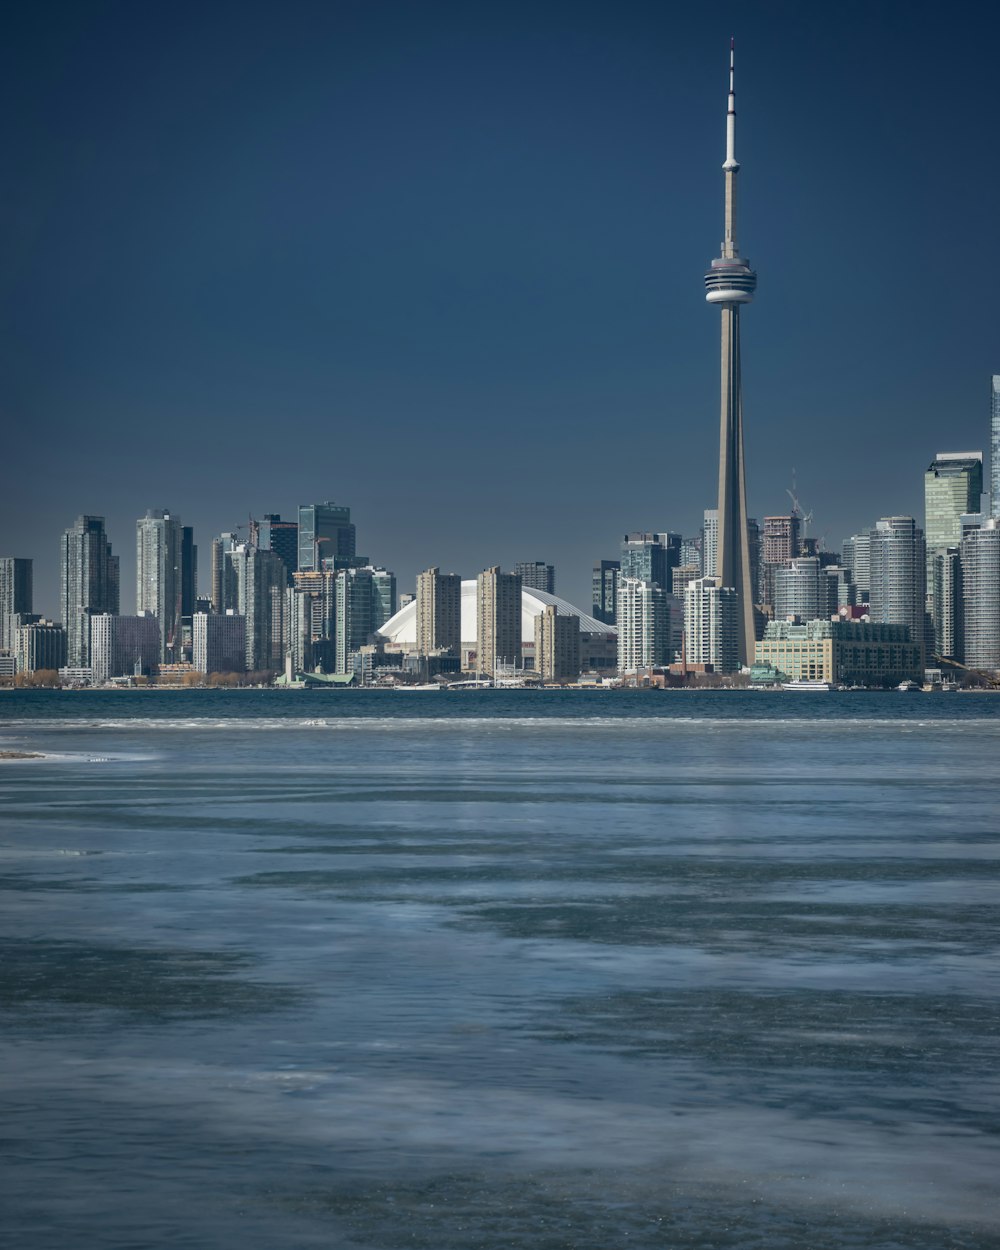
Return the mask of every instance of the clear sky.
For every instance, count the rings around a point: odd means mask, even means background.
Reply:
[[[937,450],[987,449],[990,374],[1000,370],[995,272],[1000,211],[995,63],[1000,21],[981,7],[883,3],[519,3],[94,3],[10,9],[0,47],[2,190],[0,197],[0,553],[35,558],[36,609],[57,614],[58,536],[80,512],[103,514],[122,564],[123,612],[133,609],[135,517],[166,506],[196,527],[205,588],[210,536],[255,516],[329,498],[352,506],[360,549],[397,572],[401,591],[430,563],[471,576],[488,564],[538,558],[556,563],[559,592],[586,608],[593,560],[613,556],[626,529],[693,531],[716,496],[719,314],[704,303],[702,276],[720,241],[728,37],[736,35],[742,249],[759,272],[758,297],[742,318],[750,512],[785,513],[794,466],[801,499],[830,547],[887,512],[922,513],[922,472]]]

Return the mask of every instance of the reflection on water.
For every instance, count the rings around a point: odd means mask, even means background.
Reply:
[[[4,1168],[0,1222],[7,1243],[36,1249],[146,1247],[605,1250],[609,1247],[964,1248],[1000,1245],[997,1203],[997,833],[1000,700],[847,697],[808,708],[763,695],[604,702],[573,695],[531,705],[509,697],[427,714],[336,698],[304,717],[302,699],[107,696],[19,701],[0,729],[0,747],[45,751],[51,758],[0,764],[0,897]]]

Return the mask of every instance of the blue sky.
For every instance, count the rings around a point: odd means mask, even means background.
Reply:
[[[742,249],[760,273],[758,295],[743,321],[749,499],[755,516],[786,511],[794,467],[801,498],[829,546],[888,512],[922,513],[922,473],[935,451],[987,448],[990,374],[1000,369],[992,258],[1000,193],[995,155],[995,18],[972,8],[909,4],[520,4],[470,4],[25,5],[12,19],[0,55],[3,112],[0,277],[0,552],[36,559],[36,608],[57,614],[58,535],[81,512],[104,514],[123,567],[123,611],[132,608],[135,517],[166,506],[195,526],[205,572],[210,536],[255,515],[329,498],[351,505],[362,551],[397,571],[402,590],[430,563],[471,576],[488,564],[540,558],[556,563],[559,591],[586,608],[593,560],[614,555],[625,529],[695,530],[716,492],[719,315],[704,304],[702,276],[720,241],[728,36],[737,36]]]

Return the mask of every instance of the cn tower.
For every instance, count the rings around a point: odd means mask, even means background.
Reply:
[[[740,305],[750,303],[758,281],[755,273],[740,255],[736,235],[737,209],[737,177],[740,167],[735,155],[734,40],[730,52],[726,158],[723,166],[725,181],[725,229],[720,258],[713,260],[705,279],[707,301],[721,308],[721,413],[716,573],[723,587],[733,587],[738,593],[738,631],[740,663],[747,664],[753,662],[755,637],[753,588],[751,588],[744,459],[740,332]]]

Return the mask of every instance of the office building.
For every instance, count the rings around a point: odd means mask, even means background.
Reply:
[[[66,632],[63,625],[38,618],[33,621],[22,623],[15,629],[12,649],[16,658],[16,669],[20,672],[35,672],[45,670],[58,670],[66,665]],[[31,614],[16,614],[16,619],[21,620]]]
[[[964,664],[973,669],[1000,670],[1000,518],[992,517],[983,522],[980,528],[969,530],[961,541],[961,566],[964,619]]]
[[[617,627],[618,637],[618,669],[622,674],[669,664],[671,659],[667,600],[668,592],[655,581],[622,576],[619,583]]]
[[[339,560],[342,568],[356,557],[356,530],[350,519],[350,508],[327,502],[300,506],[298,510],[298,571],[313,571],[321,568],[324,560],[332,561],[331,567],[336,567]]]
[[[246,671],[246,619],[230,611],[221,614],[195,613],[193,621],[193,650],[192,663],[195,671],[203,674],[241,672]]]
[[[149,613],[155,616],[159,624],[161,640],[161,662],[176,662],[180,657],[182,648],[181,617],[183,573],[182,564],[182,528],[179,518],[164,510],[148,510],[145,516],[137,521],[136,536],[136,606],[138,614]]]
[[[924,476],[925,516],[924,531],[928,557],[933,553],[958,544],[961,540],[961,516],[979,511],[983,485],[983,457],[981,452],[937,453]]]
[[[119,558],[113,555],[106,535],[104,517],[82,515],[64,532],[61,541],[60,580],[61,613],[67,636],[67,666],[71,669],[90,668],[90,616],[99,614],[118,614],[120,599],[120,579]]]
[[[580,617],[573,615],[559,614],[556,606],[548,603],[534,619],[535,670],[542,681],[568,681],[576,679],[580,671]]]
[[[741,605],[736,588],[722,586],[721,577],[697,579],[686,587],[684,606],[684,646],[686,663],[706,666],[719,673],[737,672],[741,666],[740,655]]]
[[[752,301],[758,278],[740,253],[737,242],[737,185],[740,166],[735,157],[735,110],[734,55],[731,46],[729,76],[726,157],[723,167],[725,182],[725,222],[721,256],[712,262],[705,279],[707,302],[720,307],[722,355],[721,382],[721,411],[717,550],[714,575],[735,594],[737,666],[751,662],[755,640],[754,595],[751,577],[745,478],[740,330],[740,307]]]
[[[494,677],[498,665],[517,665],[521,663],[522,621],[521,603],[522,589],[520,576],[515,573],[503,573],[498,566],[493,566],[480,573],[477,579],[477,673]]]
[[[756,644],[754,669],[773,680],[820,680],[836,684],[893,687],[904,681],[923,681],[923,649],[919,642],[913,642],[908,625],[846,619],[818,620],[798,623],[776,620],[767,623],[763,639]],[[752,671],[755,680],[759,673]]]
[[[298,524],[294,521],[283,521],[279,514],[265,514],[260,524],[259,537],[259,544],[262,548],[273,551],[282,559],[286,569],[288,587],[293,586],[293,574],[298,570]]]
[[[870,533],[870,576],[869,615],[873,622],[909,625],[913,642],[924,643],[929,624],[926,609],[926,557],[924,535],[911,516],[895,516],[881,519]]]
[[[616,620],[617,602],[617,587],[621,561],[611,560],[600,560],[593,568],[592,591],[592,614],[595,619],[605,624],[614,625]]]
[[[13,614],[31,614],[33,610],[33,561],[27,558],[1,557],[0,562],[0,649],[11,649],[14,644],[13,627],[9,619]]]
[[[461,578],[459,574],[442,574],[437,566],[418,574],[416,584],[417,652],[423,656],[442,651],[450,651],[459,656],[461,640]]]
[[[553,565],[540,561],[532,562],[516,562],[515,571],[521,578],[523,588],[541,590],[549,594],[555,594],[555,570]]]
[[[160,662],[162,652],[159,620],[151,613],[133,616],[123,616],[106,613],[90,617],[90,634],[91,668],[94,681],[106,681],[111,678],[138,675],[149,675],[155,671]]]

